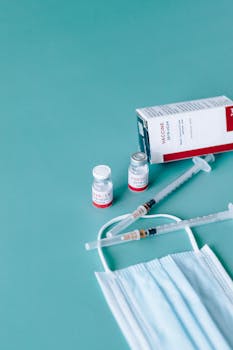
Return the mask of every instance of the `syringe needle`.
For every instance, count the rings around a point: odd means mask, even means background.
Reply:
[[[95,241],[87,243],[85,245],[86,250],[90,250],[98,248],[98,246],[105,247],[127,242],[135,240],[138,240],[149,237],[175,231],[189,227],[199,226],[220,221],[228,220],[233,218],[233,204],[229,202],[228,210],[207,215],[197,217],[168,224],[157,226],[153,228],[136,230],[119,235],[109,238],[102,239],[98,241]]]
[[[206,172],[210,172],[212,167],[208,164],[214,162],[214,155],[210,154],[205,157],[204,159],[199,157],[195,157],[192,159],[194,163],[193,166],[158,193],[152,199],[140,206],[132,213],[128,215],[125,219],[121,221],[106,233],[108,238],[116,235],[124,229],[130,225],[142,216],[147,214],[153,206],[159,202],[172,192],[194,176],[194,175],[198,173],[202,170]]]

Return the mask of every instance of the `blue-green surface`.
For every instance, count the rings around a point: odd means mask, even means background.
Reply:
[[[107,306],[94,276],[94,271],[102,269],[96,252],[85,252],[84,243],[96,238],[98,228],[112,217],[129,212],[190,166],[190,160],[151,167],[150,189],[142,194],[133,194],[127,190],[127,170],[130,154],[137,149],[137,140],[135,108],[159,104],[225,94],[233,98],[233,31],[232,20],[233,2],[229,0],[155,1],[118,1],[0,0],[0,179],[0,282],[0,350],[97,349],[124,350],[128,347]],[[233,201],[233,153],[217,156],[212,173],[199,175],[157,207],[158,213],[169,213],[185,218],[225,209],[229,201]],[[117,268],[191,248],[184,232],[179,232],[148,241],[109,249],[107,253],[111,266]],[[229,273],[233,277],[233,221],[194,229],[200,247],[207,242],[220,258]],[[96,210],[91,203],[91,169],[95,164],[111,165],[115,190],[115,202],[110,209]]]

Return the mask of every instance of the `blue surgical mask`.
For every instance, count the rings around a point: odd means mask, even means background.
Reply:
[[[211,249],[206,245],[199,250],[190,229],[187,228],[194,250],[170,255],[144,263],[137,264],[121,270],[111,271],[104,261],[105,272],[97,272],[96,276],[108,304],[131,349],[140,350],[174,350],[180,349],[189,350],[218,350],[228,350],[233,349],[233,285],[232,281]]]

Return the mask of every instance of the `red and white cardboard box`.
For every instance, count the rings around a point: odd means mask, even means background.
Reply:
[[[225,96],[219,96],[217,97],[203,99],[171,104],[142,108],[136,110],[138,123],[138,128],[140,149],[147,154],[148,158],[151,163],[160,163],[213,153],[223,152],[233,150],[233,101]]]

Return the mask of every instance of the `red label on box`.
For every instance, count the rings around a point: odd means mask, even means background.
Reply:
[[[233,150],[233,143],[229,143],[229,144],[220,145],[203,148],[191,150],[180,152],[173,153],[169,154],[166,154],[162,157],[164,158],[164,162],[169,161],[173,161],[191,157],[198,156],[206,155],[212,153],[219,153]]]
[[[228,131],[233,131],[233,106],[227,106],[226,108],[225,106],[226,112],[226,121],[227,131],[230,132]]]

